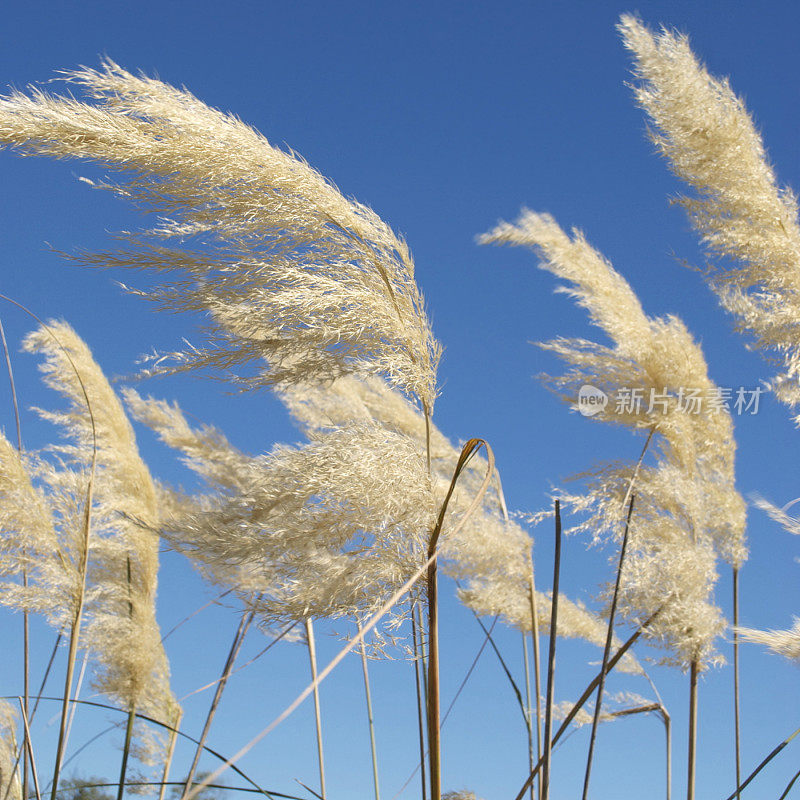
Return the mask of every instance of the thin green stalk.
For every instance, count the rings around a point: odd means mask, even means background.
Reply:
[[[800,769],[794,775],[778,800],[784,800],[788,795],[794,784],[800,777]]]
[[[737,790],[736,797],[739,798],[739,787],[741,783],[740,734],[740,684],[739,661],[739,637],[738,633],[739,617],[739,569],[734,567],[732,571],[733,577],[733,645],[734,681],[735,763],[735,773]]]
[[[376,743],[374,721],[367,659],[365,643],[362,638],[360,651],[364,681],[365,696],[368,718],[374,786],[375,800],[380,800],[379,779]],[[361,622],[357,620],[359,632],[361,632]]]
[[[583,790],[583,800],[587,800],[591,774],[592,762],[597,731],[600,719],[606,670],[605,669],[612,648],[615,618],[621,580],[629,535],[630,523],[634,505],[635,495],[631,494],[616,575],[615,585],[610,610],[602,663],[601,676],[598,685],[591,732]]]
[[[689,723],[687,765],[687,800],[695,800],[696,766],[697,711],[698,677],[699,670],[697,661],[693,659],[690,669]]]
[[[735,800],[737,793],[745,789],[750,783],[772,759],[776,757],[792,740],[800,734],[800,727],[791,734],[774,748],[732,794],[727,797],[726,800]]]
[[[428,702],[427,707],[429,759],[430,765],[430,792],[431,800],[441,800],[441,758],[440,725],[439,662],[438,631],[438,592],[436,560],[428,566],[427,583],[428,629]],[[432,543],[429,552],[429,558],[434,554],[435,542],[432,536]]]
[[[415,601],[414,606],[414,612],[416,615],[416,628],[418,637],[419,651],[419,659],[422,687],[422,694],[425,704],[427,709],[428,695],[428,680],[427,676],[428,664],[425,642],[424,629],[422,623],[422,614],[419,601]]]
[[[528,755],[529,769],[532,770],[535,762],[534,753],[533,716],[530,661],[528,650],[527,636],[523,631],[521,634],[521,639],[523,655],[523,664],[525,680],[526,700],[526,707],[525,718],[528,743]],[[535,792],[533,785],[530,786],[530,800],[534,800]]]
[[[128,714],[122,758],[118,786],[117,800],[122,800],[124,793],[126,773],[135,719],[136,717],[135,707],[132,703]]]
[[[549,794],[550,767],[552,748],[551,734],[554,693],[555,664],[557,633],[558,602],[560,571],[562,531],[560,509],[560,500],[555,500],[555,546],[549,641],[547,685],[544,738],[545,748],[541,782],[543,800],[548,800]]]
[[[531,553],[530,560],[529,594],[531,613],[531,634],[533,646],[534,662],[534,685],[536,708],[536,737],[537,743],[536,760],[542,759],[542,736],[541,681],[541,668],[538,613],[533,560]],[[541,774],[537,779],[538,794],[539,800],[542,798]]]
[[[423,695],[420,672],[425,670],[420,668],[421,660],[421,654],[418,639],[418,608],[416,600],[411,610],[412,642],[413,640],[416,696],[418,717],[418,733],[421,773],[421,792],[422,800],[427,800],[427,790],[426,763],[427,749],[425,745],[423,704],[427,708],[427,697]]]
[[[554,747],[567,730],[575,717],[597,687],[600,680],[601,674],[599,674],[591,681],[565,718],[549,743],[551,748]],[[605,670],[606,674],[610,672],[639,638],[642,633],[658,616],[661,612],[663,606],[657,609],[648,619],[644,621],[617,651],[609,661]],[[545,755],[543,754],[519,791],[514,800],[523,800],[528,789],[544,765]]]
[[[214,717],[229,676],[246,634],[254,617],[254,611],[243,612],[223,669],[221,678],[217,686],[215,694],[208,712],[202,733],[198,742],[190,769],[184,784],[184,790],[181,800],[191,791],[193,779]]]
[[[312,680],[315,684],[313,693],[318,760],[321,796],[322,800],[326,800],[324,754],[319,691],[317,680],[318,675],[315,642],[312,620],[307,616],[304,621],[305,625],[307,642]],[[363,648],[363,637],[361,643]]]

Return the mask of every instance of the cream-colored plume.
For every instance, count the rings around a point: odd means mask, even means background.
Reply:
[[[69,401],[66,410],[39,413],[62,428],[67,442],[52,449],[65,468],[48,468],[44,473],[50,503],[57,502],[55,509],[60,528],[78,516],[77,507],[66,519],[62,508],[78,504],[69,498],[81,497],[83,473],[92,457],[93,431],[96,437],[97,458],[84,625],[80,641],[91,651],[95,660],[94,687],[127,708],[132,707],[167,723],[175,719],[176,703],[169,687],[169,669],[155,615],[159,538],[159,511],[155,486],[139,454],[133,432],[121,404],[86,345],[66,322],[51,321],[25,338],[24,349],[45,356],[41,367],[45,382]],[[58,555],[69,577],[75,569],[75,534],[67,535],[71,557]],[[50,593],[50,582],[37,582],[35,565],[33,587],[44,598]],[[54,605],[60,601],[53,595],[48,601]],[[47,528],[47,542],[53,537]]]
[[[734,442],[731,416],[721,403],[695,409],[686,402],[688,390],[696,390],[703,398],[720,397],[716,386],[710,379],[702,352],[679,318],[648,318],[628,283],[586,240],[581,232],[565,233],[551,216],[525,210],[515,224],[502,223],[480,239],[482,243],[521,245],[532,248],[541,258],[540,266],[568,282],[565,291],[588,311],[593,322],[609,336],[611,344],[564,338],[545,344],[570,366],[565,375],[545,378],[562,399],[577,409],[583,386],[604,392],[608,403],[591,418],[653,434],[654,466],[640,466],[632,490],[637,495],[628,558],[623,573],[619,608],[630,618],[642,621],[664,606],[648,633],[672,651],[672,659],[683,665],[713,660],[713,642],[724,624],[711,596],[717,576],[714,565],[716,553],[738,568],[745,558],[745,504],[734,487]],[[572,511],[587,513],[586,521],[576,528],[590,531],[593,537],[620,536],[624,527],[626,501],[637,466],[633,463],[604,464],[583,475],[585,491],[561,496]],[[629,402],[636,390],[643,402]]]
[[[381,374],[394,386],[418,398],[430,412],[434,405],[439,344],[434,339],[414,275],[414,264],[407,244],[368,207],[348,199],[296,154],[280,150],[234,116],[210,108],[188,93],[153,79],[135,76],[108,60],[99,70],[83,69],[65,75],[69,83],[86,91],[93,103],[31,91],[29,96],[16,92],[0,100],[0,142],[25,154],[88,159],[108,166],[127,176],[124,184],[104,187],[163,216],[155,228],[129,237],[129,250],[88,256],[84,260],[105,266],[147,269],[166,279],[161,286],[141,293],[163,310],[204,312],[209,319],[207,345],[190,347],[155,362],[153,371],[204,369],[230,376],[246,387],[331,379],[347,373]]]
[[[635,96],[652,121],[651,137],[674,171],[696,194],[681,201],[709,252],[726,261],[711,273],[711,284],[723,306],[737,318],[737,328],[752,334],[755,346],[779,357],[783,365],[771,384],[778,398],[794,408],[800,400],[800,228],[796,196],[789,189],[778,184],[760,136],[742,100],[734,93],[726,79],[713,78],[692,52],[687,36],[666,29],[654,34],[634,16],[623,15],[618,26],[626,46],[634,56]]]

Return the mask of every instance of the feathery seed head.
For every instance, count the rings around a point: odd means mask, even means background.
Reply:
[[[81,260],[98,265],[149,270],[167,280],[160,286],[140,293],[167,311],[201,311],[209,318],[207,346],[175,352],[153,364],[152,373],[210,368],[231,376],[246,388],[333,379],[344,374],[382,375],[390,384],[417,398],[431,412],[436,394],[436,368],[440,354],[414,276],[414,263],[406,243],[368,207],[349,199],[294,153],[281,151],[239,119],[206,106],[190,94],[153,79],[136,77],[108,60],[99,70],[83,69],[65,75],[66,80],[85,89],[93,104],[33,91],[27,96],[16,92],[0,100],[0,142],[27,154],[90,159],[127,175],[125,184],[103,186],[164,216],[154,228],[129,237],[131,248],[117,253],[87,255]]]

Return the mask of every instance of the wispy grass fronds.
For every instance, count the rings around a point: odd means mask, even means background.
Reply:
[[[741,98],[734,93],[727,79],[714,78],[692,52],[687,36],[666,29],[655,34],[632,15],[623,15],[618,26],[626,46],[634,57],[635,97],[653,123],[649,133],[658,151],[666,158],[676,175],[688,184],[695,194],[680,201],[709,251],[724,261],[716,263],[708,278],[724,308],[736,317],[738,329],[751,335],[754,346],[779,357],[783,365],[771,384],[778,399],[794,408],[800,401],[800,276],[796,267],[800,258],[800,230],[796,197],[790,189],[779,184],[768,158],[762,139]]]
[[[59,630],[73,617],[78,591],[77,566],[73,559],[78,548],[79,530],[72,525],[61,525],[57,534],[51,503],[57,498],[46,495],[41,487],[35,484],[31,473],[46,471],[51,480],[55,481],[55,470],[22,455],[0,432],[0,528],[4,534],[0,538],[0,574],[4,579],[0,586],[0,602],[12,608],[45,615],[50,623]],[[61,523],[78,521],[68,512],[78,510],[70,502],[70,509],[61,507]],[[23,575],[29,579],[23,582]]]
[[[307,435],[328,431],[355,422],[377,424],[416,443],[419,453],[429,453],[434,491],[438,499],[444,495],[459,455],[459,449],[433,424],[426,421],[423,412],[384,381],[373,377],[362,379],[347,376],[329,384],[297,386],[281,393],[284,403]],[[444,537],[440,565],[447,574],[466,583],[466,589],[458,595],[481,613],[503,613],[483,610],[481,603],[514,603],[527,609],[528,624],[522,628],[530,631],[530,604],[527,598],[529,592],[531,537],[514,519],[509,519],[498,485],[493,485],[486,493],[481,507],[455,537]],[[450,528],[458,520],[475,495],[485,475],[486,460],[476,454],[465,467],[450,503]]]
[[[22,787],[20,776],[17,735],[17,714],[9,701],[0,699],[0,797],[4,800],[23,800]]]
[[[435,517],[434,498],[423,455],[407,437],[380,427],[359,423],[310,436],[308,444],[299,447],[277,446],[266,456],[246,456],[228,444],[221,435],[206,428],[192,432],[178,408],[129,393],[127,397],[134,415],[154,428],[166,443],[179,448],[216,493],[205,506],[182,516],[172,524],[174,545],[189,555],[212,581],[235,586],[246,596],[262,595],[256,606],[267,621],[292,620],[308,617],[351,616],[376,607],[421,564]]]
[[[734,636],[740,638],[745,641],[766,646],[771,652],[785,657],[791,660],[800,661],[800,618],[794,616],[792,628],[784,630],[761,630],[739,626],[733,629]],[[800,521],[789,513],[789,506],[781,508],[763,497],[756,495],[753,499],[753,504],[768,515],[773,520],[781,525],[786,531],[795,535],[800,535]]]
[[[800,661],[800,618],[794,616],[792,629],[784,630],[759,630],[740,626],[737,630],[742,640],[765,646],[772,652],[792,660]]]
[[[575,529],[590,531],[593,538],[622,537],[627,499],[633,490],[637,497],[637,510],[631,531],[631,547],[625,579],[620,589],[620,611],[632,620],[645,618],[670,598],[649,634],[673,653],[670,658],[685,668],[695,661],[710,663],[715,657],[712,643],[724,625],[711,596],[717,577],[715,562],[717,554],[738,567],[745,558],[745,505],[734,486],[734,441],[731,415],[721,404],[700,414],[685,402],[688,387],[713,396],[718,389],[709,377],[703,352],[677,317],[647,317],[629,284],[577,229],[566,234],[551,216],[525,210],[515,224],[501,223],[480,242],[529,246],[540,258],[540,266],[568,282],[564,290],[588,310],[592,321],[610,338],[610,344],[574,339],[561,339],[545,344],[569,366],[564,375],[544,378],[563,400],[576,408],[581,387],[589,385],[604,392],[609,401],[592,419],[654,434],[651,455],[654,466],[628,463],[606,463],[580,476],[584,484],[580,493],[559,495],[572,512],[586,513],[585,521]],[[619,402],[624,389],[640,391],[645,404]],[[651,407],[650,397],[659,398]]]
[[[197,369],[228,376],[248,387],[330,379],[348,373],[383,375],[392,385],[418,398],[432,412],[436,391],[436,367],[441,349],[433,336],[414,275],[414,263],[406,242],[369,208],[347,198],[295,153],[282,151],[236,117],[208,107],[191,94],[154,79],[133,75],[107,59],[98,70],[84,68],[63,75],[70,87],[84,91],[90,103],[33,90],[27,95],[15,92],[0,100],[0,142],[25,154],[92,160],[125,175],[124,183],[102,186],[161,217],[153,228],[128,237],[130,248],[118,252],[83,256],[84,263],[149,271],[165,280],[159,287],[140,292],[162,310],[203,312],[208,319],[206,344],[167,355],[152,366],[154,373]]]
[[[157,492],[149,471],[139,455],[134,434],[121,403],[92,356],[88,347],[65,322],[50,322],[48,328],[57,335],[59,345],[43,327],[26,337],[25,349],[45,356],[41,367],[45,382],[68,400],[68,407],[61,411],[40,411],[41,415],[59,426],[67,438],[64,444],[54,449],[60,458],[77,471],[86,467],[93,435],[83,393],[87,393],[93,409],[97,446],[97,469],[94,493],[95,521],[89,565],[89,593],[87,597],[87,618],[83,641],[95,656],[94,687],[127,708],[136,708],[152,716],[169,721],[174,718],[176,702],[169,687],[169,669],[155,615],[159,545]],[[80,374],[80,384],[72,364]]]

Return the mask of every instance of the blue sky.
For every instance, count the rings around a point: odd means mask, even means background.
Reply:
[[[7,9],[0,35],[0,84],[21,88],[79,64],[96,65],[101,55],[186,87],[206,102],[237,114],[273,141],[293,148],[344,191],[371,206],[409,240],[437,334],[445,346],[436,422],[455,440],[483,435],[495,449],[510,507],[539,510],[551,485],[603,458],[634,458],[642,445],[623,431],[606,429],[569,412],[532,377],[559,368],[552,357],[529,343],[558,336],[595,336],[586,320],[525,251],[477,247],[474,238],[501,218],[515,218],[521,206],[553,213],[563,226],[577,225],[631,282],[649,314],[678,313],[704,346],[712,377],[722,386],[754,386],[770,372],[758,355],[748,351],[698,274],[682,264],[704,264],[682,212],[668,201],[681,190],[644,136],[644,120],[625,85],[630,65],[613,27],[620,13],[637,10],[646,22],[680,27],[715,74],[728,74],[754,115],[781,180],[800,189],[797,9],[792,2],[639,2],[634,7],[612,2],[383,3],[150,3],[43,3]],[[153,315],[143,302],[122,293],[113,281],[134,278],[72,266],[49,249],[107,248],[107,232],[136,227],[141,221],[120,201],[76,179],[103,173],[90,165],[26,159],[0,151],[2,291],[47,317],[65,317],[87,341],[108,375],[129,375],[140,352],[169,347],[196,330],[197,319]],[[491,654],[485,653],[444,734],[444,787],[469,787],[488,800],[513,796],[524,777],[525,736],[514,701]],[[288,645],[236,676],[210,740],[222,752],[233,752],[271,720],[305,684],[303,648]],[[797,542],[753,509],[750,515],[751,558],[742,575],[742,621],[754,627],[788,627],[800,601]],[[220,384],[173,378],[144,387],[224,429],[235,443],[258,450],[299,438],[280,407],[268,395],[229,396]],[[743,652],[743,760],[746,771],[798,724],[797,669],[749,645]],[[758,415],[737,418],[739,487],[747,497],[756,491],[784,504],[797,496],[797,433],[783,408],[767,397]],[[347,663],[323,686],[330,798],[368,797],[372,788],[357,662]],[[656,719],[632,719],[602,729],[593,780],[594,800],[661,794],[662,732]],[[373,665],[384,795],[391,798],[416,763],[410,665],[395,661]],[[731,669],[708,673],[702,684],[698,797],[724,798],[731,786]],[[264,785],[292,793],[296,778],[316,785],[311,709],[304,707],[242,763]],[[236,625],[233,610],[223,608],[201,616],[169,640],[179,695],[214,679]],[[446,593],[443,614],[443,675],[445,703],[480,646],[480,630]],[[161,622],[167,629],[209,595],[179,558],[166,554],[161,582]],[[562,584],[569,595],[589,597],[608,576],[607,555],[567,541]],[[675,792],[682,793],[687,681],[672,670],[655,667],[652,674],[675,720]],[[596,650],[567,644],[559,653],[558,699],[572,699],[591,677]],[[552,800],[574,797],[582,774],[587,735],[580,731],[557,754]],[[47,403],[30,356],[15,360],[23,406]],[[142,430],[142,449],[158,476],[178,482],[190,479]],[[117,769],[114,750],[100,741],[81,756],[80,772],[111,775]],[[777,797],[795,769],[796,757],[786,754],[751,792]],[[10,340],[17,343],[31,324],[10,307],[0,310]],[[535,547],[540,580],[550,573],[550,531],[540,530]],[[23,428],[29,446],[43,445],[51,434],[26,411]],[[102,717],[78,714],[74,744],[106,725]],[[199,729],[208,693],[187,702],[187,730]],[[519,673],[519,636],[503,631],[497,638]],[[12,658],[1,669],[10,693],[20,690]],[[325,635],[319,646],[323,663],[337,651],[338,639]],[[0,424],[13,428],[6,388],[0,395]],[[718,602],[729,612],[730,579],[723,572]],[[43,660],[50,634],[37,627],[37,653]],[[4,617],[7,641],[16,641],[18,620]],[[618,680],[613,687],[646,693],[646,687]],[[254,635],[248,653],[264,646]]]

